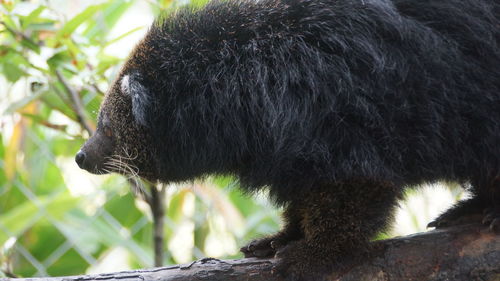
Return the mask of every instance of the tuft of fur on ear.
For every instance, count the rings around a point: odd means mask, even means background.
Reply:
[[[151,111],[152,101],[151,95],[147,88],[141,83],[140,73],[131,73],[122,77],[121,84],[121,92],[130,97],[132,102],[132,112],[135,119],[138,123],[144,126],[147,126],[147,113]]]

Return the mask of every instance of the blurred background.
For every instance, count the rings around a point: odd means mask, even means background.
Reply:
[[[154,186],[117,175],[96,176],[79,169],[74,162],[74,155],[95,128],[95,122],[100,103],[109,85],[129,52],[145,33],[155,17],[162,13],[171,13],[178,6],[191,4],[202,5],[205,0],[122,0],[95,1],[73,0],[18,1],[0,0],[0,277],[56,276],[108,272],[182,263],[207,256],[222,258],[241,258],[238,249],[251,239],[277,231],[280,227],[279,210],[272,206],[263,193],[249,198],[238,191],[238,181],[229,177],[210,177],[201,181]],[[465,194],[456,186],[444,184],[439,187],[429,186],[409,193],[396,215],[397,221],[390,231],[380,234],[378,239],[422,231],[431,219]],[[136,195],[137,185],[141,185],[145,192]]]

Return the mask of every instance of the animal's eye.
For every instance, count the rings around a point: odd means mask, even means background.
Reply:
[[[104,129],[104,134],[108,137],[112,137],[113,133],[110,127],[109,126],[105,126]]]

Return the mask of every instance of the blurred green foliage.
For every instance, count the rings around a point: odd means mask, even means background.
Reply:
[[[57,276],[153,266],[151,213],[146,203],[132,195],[127,181],[119,176],[91,176],[75,167],[73,157],[89,134],[82,125],[77,114],[75,102],[68,88],[76,93],[83,107],[83,116],[92,131],[95,127],[95,118],[105,91],[117,72],[124,58],[113,54],[108,47],[114,44],[132,45],[127,40],[131,34],[144,30],[147,26],[126,30],[115,36],[110,36],[122,17],[138,2],[146,2],[152,15],[170,11],[177,4],[168,0],[106,1],[93,1],[98,4],[69,9],[74,1],[12,1],[0,0],[0,252],[0,276]],[[166,187],[165,246],[167,253],[164,259],[164,264],[175,264],[208,255],[234,258],[238,248],[252,237],[278,230],[278,214],[262,197],[244,198],[234,186],[238,184],[232,178],[216,177],[202,181]],[[59,5],[66,6],[74,15],[69,16]]]

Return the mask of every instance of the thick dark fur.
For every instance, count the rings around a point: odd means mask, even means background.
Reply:
[[[243,189],[250,193],[267,187],[273,199],[286,208],[284,230],[275,236],[254,242],[242,249],[247,256],[277,255],[284,258],[276,270],[292,280],[318,280],[318,276],[360,256],[372,236],[387,225],[392,210],[405,187],[436,181],[453,181],[468,185],[474,197],[435,220],[434,225],[445,225],[457,217],[500,207],[500,2],[496,0],[264,0],[258,1],[214,1],[199,10],[185,9],[154,24],[128,60],[101,110],[101,116],[109,116],[114,133],[114,145],[138,151],[137,159],[128,163],[138,167],[140,176],[165,182],[188,180],[210,174],[231,174],[239,177]],[[124,76],[129,76],[125,86],[119,86]],[[143,143],[134,147],[134,138]]]

